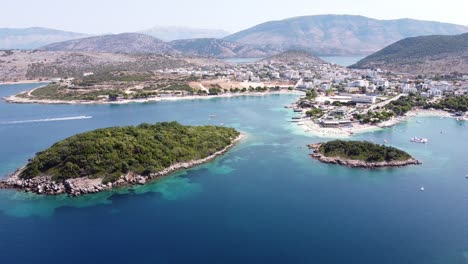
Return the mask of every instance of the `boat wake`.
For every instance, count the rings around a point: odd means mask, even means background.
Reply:
[[[48,122],[66,121],[75,120],[89,119],[94,118],[91,116],[76,116],[72,117],[67,117],[51,118],[39,119],[31,120],[11,121],[0,122],[0,125],[17,124],[29,123]]]

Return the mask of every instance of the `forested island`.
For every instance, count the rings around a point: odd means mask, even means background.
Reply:
[[[315,152],[310,155],[314,158],[325,163],[337,164],[350,167],[372,168],[387,167],[399,167],[409,165],[414,165],[421,164],[421,162],[415,159],[410,155],[403,151],[393,147],[376,144],[365,141],[351,141],[335,140],[324,143],[310,144],[312,145],[307,146]]]
[[[35,157],[24,167],[18,170],[5,181],[0,182],[0,187],[7,188],[14,188],[30,192],[53,195],[66,193],[74,196],[89,193],[94,193],[120,186],[135,184],[144,184],[150,180],[167,174],[176,170],[189,168],[206,162],[227,151],[240,137],[240,133],[232,128],[212,126],[184,126],[176,122],[166,122],[154,124],[143,124],[136,126],[116,127],[100,129],[76,135],[54,144],[48,149],[37,153]]]

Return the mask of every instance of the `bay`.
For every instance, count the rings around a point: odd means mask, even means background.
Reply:
[[[389,129],[358,135],[354,138],[378,142],[388,141],[390,145],[403,149],[424,162],[421,166],[376,170],[352,169],[320,163],[311,159],[304,145],[325,140],[308,135],[289,122],[293,112],[282,107],[296,100],[296,95],[271,95],[262,97],[245,97],[122,105],[53,105],[0,103],[0,175],[5,175],[22,166],[37,152],[64,138],[96,128],[176,120],[186,125],[224,124],[245,132],[247,138],[223,156],[208,164],[174,174],[147,185],[73,198],[64,196],[48,197],[0,189],[0,254],[4,263],[232,263],[465,263],[468,249],[468,182],[465,177],[468,172],[467,161],[468,125],[448,118],[418,117]],[[0,85],[0,97],[32,88],[38,84]],[[427,137],[430,141],[428,145],[410,143],[408,139],[414,136]]]

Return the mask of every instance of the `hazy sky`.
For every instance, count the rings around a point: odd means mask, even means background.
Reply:
[[[137,31],[159,25],[165,26],[169,25],[224,29],[233,32],[250,27],[263,22],[282,19],[296,16],[320,14],[348,14],[361,15],[381,19],[410,18],[454,23],[468,25],[468,0],[357,0],[237,0],[233,1],[211,0],[95,0],[6,0],[1,4],[0,27],[22,27],[39,26],[93,34],[104,33],[115,33]]]

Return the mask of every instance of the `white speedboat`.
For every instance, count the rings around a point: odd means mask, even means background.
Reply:
[[[424,144],[428,143],[428,139],[426,138],[425,138],[414,137],[409,140],[412,142],[418,143],[422,143]]]

